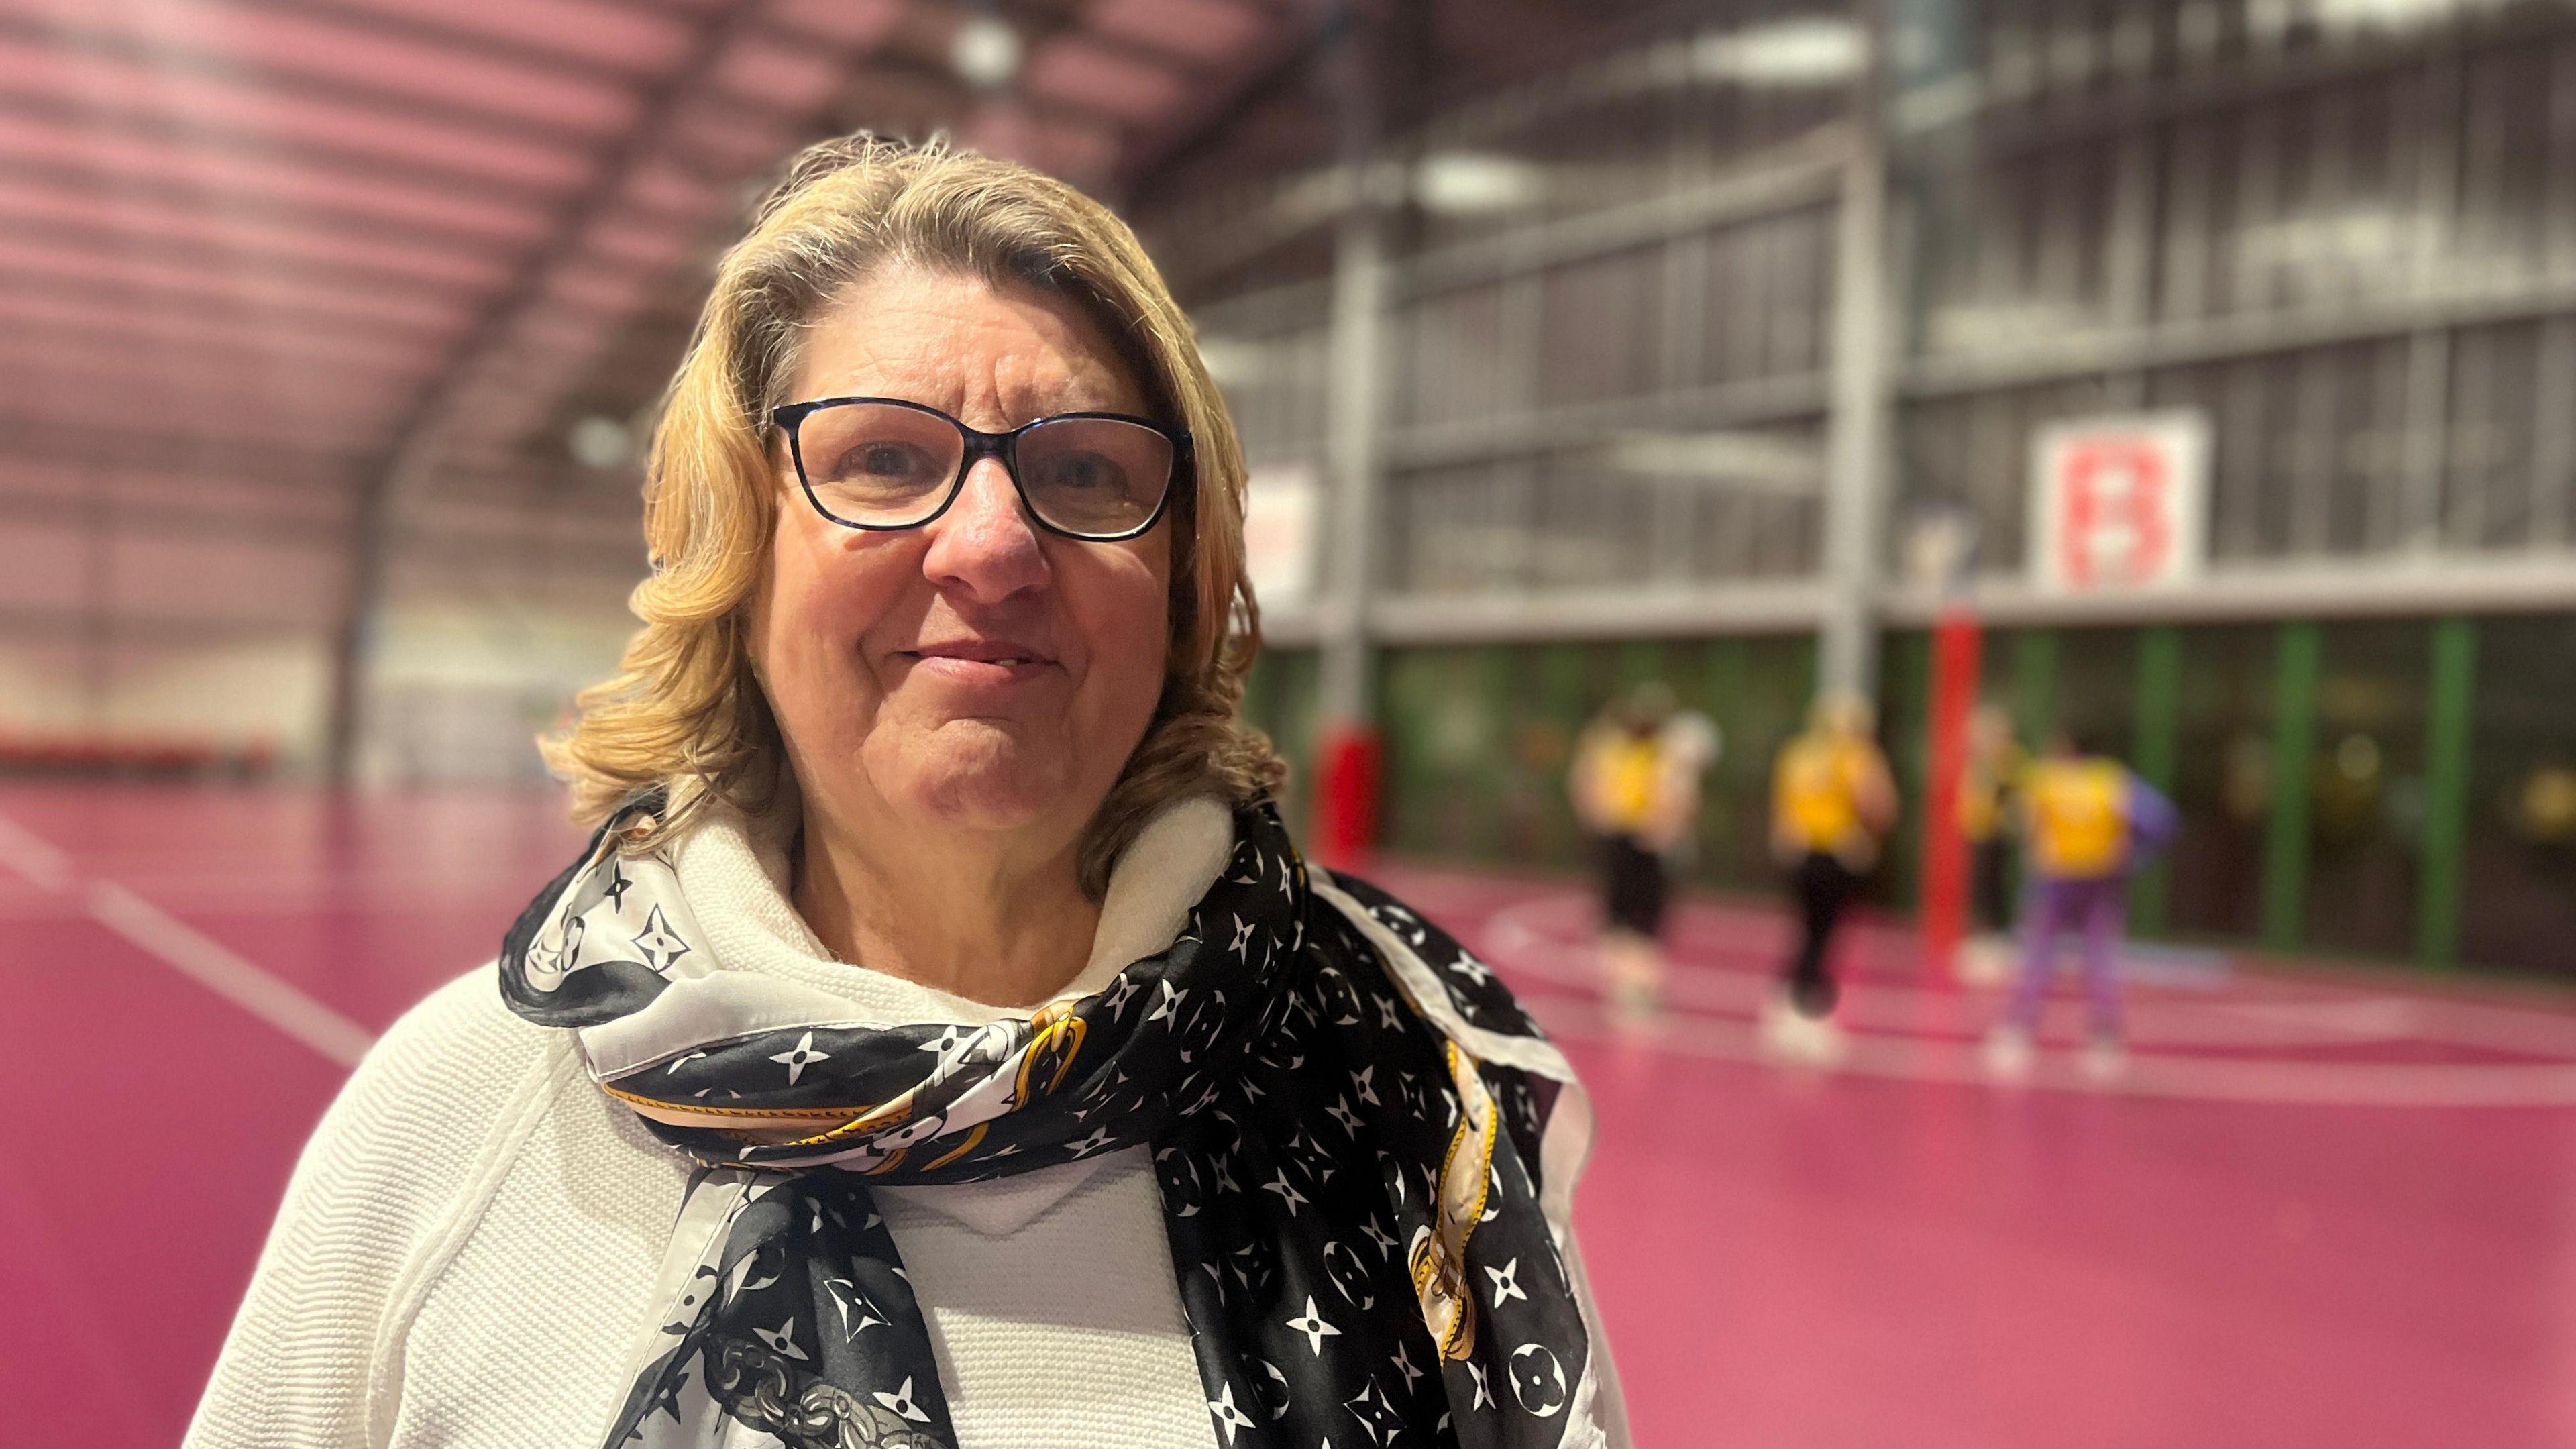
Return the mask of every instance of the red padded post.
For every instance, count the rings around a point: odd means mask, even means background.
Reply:
[[[1350,868],[1364,862],[1376,841],[1383,747],[1376,731],[1367,727],[1340,726],[1328,728],[1318,742],[1313,848],[1318,861],[1330,868]]]
[[[1966,844],[1959,825],[1959,793],[1966,762],[1970,721],[1979,694],[1982,639],[1980,623],[1968,609],[1946,609],[1935,623],[1922,851],[1921,933],[1926,972],[1934,981],[1955,981],[1955,955],[1964,932],[1968,879]]]

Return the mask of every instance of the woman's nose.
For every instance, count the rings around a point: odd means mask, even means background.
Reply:
[[[958,587],[980,600],[995,601],[1040,584],[1047,568],[1036,524],[1029,518],[1001,460],[987,456],[971,468],[950,508],[928,527],[932,538],[924,563],[925,572],[937,584]]]

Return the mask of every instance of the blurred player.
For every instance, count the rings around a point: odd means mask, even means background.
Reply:
[[[1991,704],[1978,707],[1969,726],[1968,752],[1958,789],[1958,826],[1971,851],[1971,899],[1977,932],[1959,953],[1959,974],[1969,984],[1992,985],[2008,979],[2014,959],[2009,938],[2015,915],[2010,881],[2016,789],[2026,758],[2007,712]]]
[[[1700,804],[1700,775],[1717,757],[1716,727],[1702,716],[1678,710],[1672,690],[1660,684],[1646,684],[1629,693],[1588,726],[1578,741],[1569,789],[1579,821],[1596,837],[1602,873],[1604,905],[1603,957],[1612,1019],[1631,1025],[1650,1021],[1659,1010],[1664,969],[1661,935],[1670,875],[1685,867]]]
[[[1887,764],[1873,737],[1874,714],[1868,702],[1852,694],[1821,695],[1811,710],[1809,729],[1785,746],[1774,764],[1773,847],[1788,872],[1801,910],[1801,943],[1785,970],[1782,994],[1767,1009],[1763,1025],[1765,1044],[1784,1056],[1821,1062],[1838,1060],[1844,1046],[1841,1031],[1831,1020],[1840,992],[1826,962],[1832,936],[1843,912],[1877,862],[1881,841],[1895,821],[1896,795]]]
[[[2079,931],[2091,1011],[2091,1039],[2084,1059],[2087,1073],[2101,1081],[2117,1076],[2125,1062],[2116,957],[2124,920],[2127,878],[2136,865],[2170,841],[2179,825],[2171,802],[2117,761],[2089,751],[2071,735],[2059,734],[2046,758],[2030,766],[2021,777],[2021,809],[2031,883],[2025,892],[2024,953],[2020,979],[1986,1045],[1987,1068],[1998,1077],[2015,1080],[2029,1072],[2033,1038],[2049,984],[2059,935]]]

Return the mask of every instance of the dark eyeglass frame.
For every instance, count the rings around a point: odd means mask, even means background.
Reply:
[[[1191,433],[1142,416],[1109,411],[1079,411],[1047,415],[1004,433],[985,433],[934,407],[904,399],[851,395],[779,405],[771,414],[771,423],[785,433],[802,491],[819,514],[841,526],[870,531],[903,531],[926,526],[944,515],[959,497],[967,474],[985,457],[999,458],[1028,517],[1048,533],[1085,542],[1119,542],[1149,533],[1169,511],[1185,479],[1195,479]],[[836,407],[862,404],[894,406],[940,418],[954,428],[965,442],[961,462],[938,505],[919,520],[900,524],[862,523],[839,516],[824,503],[811,480],[801,453],[801,422],[812,414]],[[1152,512],[1136,527],[1109,534],[1082,533],[1063,528],[1046,519],[1030,498],[1019,469],[1018,446],[1023,436],[1051,424],[1084,419],[1116,421],[1143,427],[1163,436],[1172,446],[1171,473]]]

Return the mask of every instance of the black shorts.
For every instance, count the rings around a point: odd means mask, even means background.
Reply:
[[[1972,866],[1972,898],[1980,924],[1987,932],[2006,935],[2014,928],[2013,909],[2009,876],[2013,846],[2010,837],[1998,835],[1973,843]]]
[[[1659,936],[1666,906],[1667,883],[1662,858],[1627,834],[1605,836],[1601,843],[1606,926],[1652,939]]]

